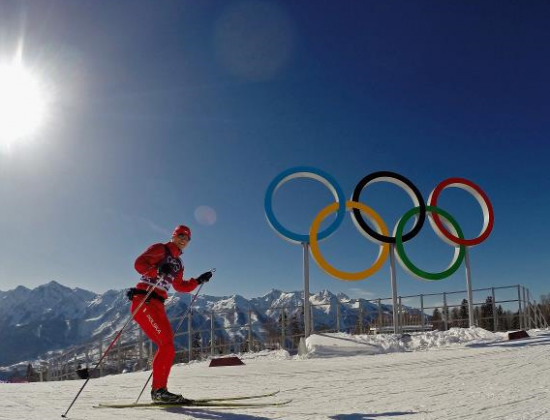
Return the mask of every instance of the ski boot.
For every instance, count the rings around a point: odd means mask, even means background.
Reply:
[[[174,394],[170,392],[164,388],[157,389],[153,389],[151,392],[151,397],[154,403],[163,404],[181,404],[183,405],[192,403],[192,400],[186,399],[182,395],[178,394]]]

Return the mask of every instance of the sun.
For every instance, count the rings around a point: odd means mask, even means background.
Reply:
[[[0,146],[9,149],[12,145],[35,135],[44,120],[45,106],[45,95],[38,78],[23,66],[19,59],[8,64],[0,64]]]

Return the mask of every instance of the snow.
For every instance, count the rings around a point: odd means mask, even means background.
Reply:
[[[421,333],[413,333],[402,335],[390,334],[372,335],[362,335],[352,336],[344,333],[330,334],[318,334],[309,338],[307,342],[309,356],[324,357],[339,356],[344,355],[377,354],[408,351],[418,351],[464,344],[469,343],[481,343],[495,341],[501,341],[507,339],[507,333],[493,333],[480,328],[453,328],[446,332],[432,331]]]
[[[314,335],[307,340],[308,355],[291,356],[284,350],[241,355],[244,366],[210,368],[207,361],[174,366],[168,388],[181,391],[190,398],[242,395],[281,390],[278,395],[267,400],[294,400],[283,407],[226,409],[216,408],[192,408],[94,409],[92,405],[102,402],[133,402],[151,372],[141,372],[116,375],[91,380],[68,415],[73,419],[120,419],[122,415],[136,419],[215,419],[248,420],[286,419],[375,420],[433,420],[440,419],[523,420],[550,419],[550,330],[531,330],[527,339],[508,341],[505,333],[491,333],[476,327],[439,332],[415,333],[408,335],[353,336],[345,334]],[[0,384],[0,419],[57,419],[67,408],[84,381],[71,381],[22,384]]]

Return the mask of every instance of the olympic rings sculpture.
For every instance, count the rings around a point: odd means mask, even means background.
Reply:
[[[426,280],[440,280],[450,276],[460,267],[465,256],[466,246],[475,246],[484,241],[491,233],[494,221],[493,208],[488,197],[479,186],[464,178],[450,178],[440,182],[431,193],[426,204],[419,189],[409,180],[398,173],[387,171],[380,171],[369,174],[359,181],[352,195],[352,200],[346,200],[343,191],[334,178],[325,172],[313,167],[295,167],[282,172],[270,183],[266,191],[264,206],[267,219],[272,228],[284,239],[294,243],[310,243],[311,253],[316,262],[325,272],[341,280],[356,281],[371,276],[383,266],[389,254],[390,243],[395,246],[397,259],[401,266],[413,276]],[[277,219],[273,211],[273,197],[278,188],[287,182],[297,178],[309,178],[319,181],[329,189],[336,201],[322,209],[313,220],[309,234],[301,234],[286,229]],[[320,252],[318,242],[328,237],[338,229],[347,211],[351,212],[352,220],[360,233],[371,241],[380,245],[378,256],[372,266],[360,272],[348,272],[337,269],[327,262]],[[415,266],[406,254],[403,244],[416,236],[424,225],[426,214],[434,231],[442,240],[455,248],[454,256],[447,269],[434,273],[425,271]],[[367,186],[377,182],[389,182],[403,189],[410,196],[414,206],[402,216],[394,228],[393,236],[389,235],[387,227],[380,215],[371,208],[359,202],[361,193]],[[442,192],[448,188],[459,188],[468,192],[478,201],[483,213],[483,225],[480,233],[476,238],[466,239],[457,221],[446,211],[437,207],[437,201]],[[319,232],[321,223],[326,217],[336,211],[336,218],[324,231]],[[416,218],[411,230],[404,234],[404,227],[412,217]],[[364,214],[376,228],[375,230],[364,220]]]

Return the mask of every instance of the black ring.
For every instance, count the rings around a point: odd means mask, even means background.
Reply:
[[[381,178],[391,178],[389,181],[402,188],[405,186],[410,189],[418,201],[416,204],[420,209],[418,217],[411,231],[401,237],[404,243],[417,235],[423,226],[426,216],[426,205],[419,189],[408,179],[399,174],[388,171],[378,171],[365,176],[356,186],[351,200],[359,203],[361,191],[370,183],[376,179]],[[370,227],[365,221],[359,209],[353,209],[352,213],[352,217],[358,226],[368,235],[375,239],[376,241],[384,243],[395,244],[396,238],[382,235]],[[401,183],[392,182],[391,179],[399,181]]]

